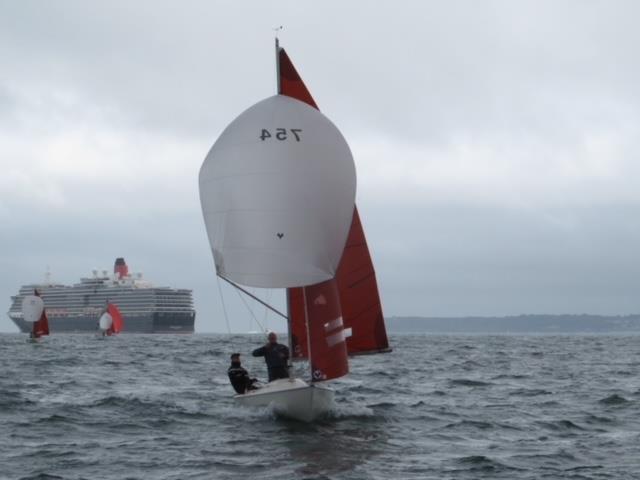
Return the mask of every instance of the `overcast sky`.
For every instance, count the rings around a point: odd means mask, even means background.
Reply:
[[[438,316],[567,313],[623,314],[640,312],[640,147],[640,28],[640,3],[619,1],[287,2],[0,1],[0,331],[17,331],[5,314],[20,285],[41,280],[48,265],[56,281],[73,283],[96,267],[111,269],[116,256],[124,256],[131,267],[156,284],[194,289],[198,331],[227,331],[198,198],[198,171],[206,153],[226,125],[248,106],[275,93],[273,26],[284,25],[281,40],[323,112],[340,128],[354,152],[358,175],[357,200],[377,272],[386,316]],[[226,285],[223,289],[233,331],[252,330],[250,313]],[[269,327],[283,327],[271,316]],[[265,311],[253,309],[262,322]],[[261,292],[277,300],[281,294]]]

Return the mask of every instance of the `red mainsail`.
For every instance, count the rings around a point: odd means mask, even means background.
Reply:
[[[344,326],[347,330],[347,348],[349,354],[373,353],[390,351],[374,269],[357,209],[354,205],[354,213],[351,227],[347,242],[336,276],[338,295],[344,321]],[[303,288],[291,288],[287,290],[292,358],[299,359],[307,357],[306,328],[303,294]],[[284,49],[278,48],[278,92],[304,102],[315,108],[318,107]]]
[[[303,288],[303,301],[305,308],[309,333],[308,339],[310,343],[309,356],[313,382],[323,381],[345,376],[348,372],[348,357],[340,305],[337,283],[333,279],[321,283],[309,286]]]

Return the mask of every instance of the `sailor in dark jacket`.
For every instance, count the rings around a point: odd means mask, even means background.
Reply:
[[[239,353],[233,353],[231,356],[231,364],[228,370],[228,375],[233,387],[238,394],[244,394],[246,391],[258,389],[254,384],[258,381],[254,378],[250,378],[246,369],[241,366],[240,355]]]
[[[277,343],[277,335],[273,332],[268,333],[268,343],[262,347],[255,349],[251,354],[256,357],[264,356],[268,370],[269,382],[282,378],[289,378],[288,368],[289,350],[287,346]]]

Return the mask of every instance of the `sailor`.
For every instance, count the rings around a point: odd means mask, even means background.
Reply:
[[[255,390],[258,388],[255,384],[257,379],[249,377],[247,370],[241,366],[240,355],[239,353],[233,353],[231,356],[231,364],[228,370],[228,375],[233,387],[238,394],[243,394],[250,390]]]
[[[252,354],[256,358],[264,355],[268,370],[269,382],[282,378],[289,378],[288,368],[289,352],[288,347],[277,342],[277,335],[273,332],[268,333],[268,342],[263,346],[253,351]]]

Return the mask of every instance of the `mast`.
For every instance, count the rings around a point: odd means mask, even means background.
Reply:
[[[310,376],[310,381],[313,382],[313,367],[311,351],[311,344],[309,320],[307,301],[306,289],[302,287],[303,294],[304,310],[306,330],[307,340],[307,351]]]
[[[289,365],[291,369],[294,349],[293,340],[290,311],[289,293],[289,289],[285,289],[286,295],[286,313],[287,327],[289,350],[290,354]],[[281,27],[275,29],[275,54],[276,76],[276,89],[278,95],[282,94],[280,68],[280,49],[278,35],[278,31],[282,29],[282,25]]]
[[[291,366],[294,354],[294,350],[292,330],[291,319],[290,306],[289,293],[289,289],[285,289],[286,299],[286,305],[287,327],[288,336],[289,352],[290,352],[289,359],[289,366]]]
[[[281,87],[280,66],[279,55],[280,53],[279,40],[277,36],[277,29],[276,31],[275,44],[276,66],[276,84],[277,94],[280,95],[281,93]]]
[[[277,94],[280,95],[281,93],[280,60],[280,49],[278,35],[278,31],[283,28],[281,26],[275,29],[275,54],[276,76],[276,86]],[[293,352],[293,340],[291,324],[289,301],[289,290],[285,288],[286,296],[286,314],[288,338],[289,350],[290,354],[289,367],[291,367]]]

